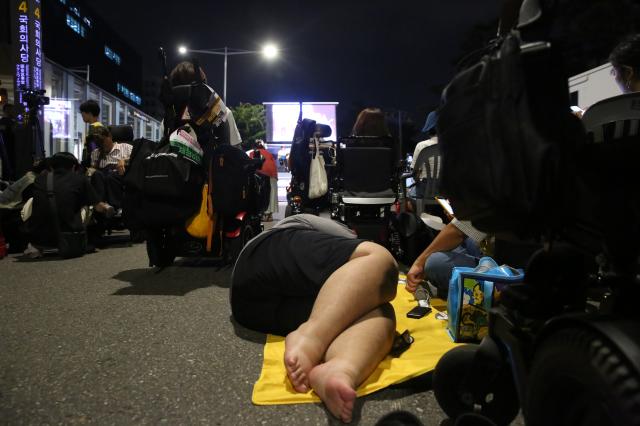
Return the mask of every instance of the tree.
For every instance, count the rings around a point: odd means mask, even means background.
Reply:
[[[248,144],[252,143],[257,139],[264,139],[266,135],[266,118],[264,106],[260,104],[240,103],[237,107],[231,108],[233,112],[235,120],[243,141]]]

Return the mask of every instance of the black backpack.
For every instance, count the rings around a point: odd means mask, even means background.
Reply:
[[[300,183],[306,183],[309,179],[311,157],[309,149],[309,142],[316,128],[316,121],[309,119],[302,119],[296,127],[290,151],[290,159],[291,165],[290,170],[293,177]]]
[[[557,229],[567,222],[573,202],[572,178],[575,168],[571,154],[584,135],[579,119],[570,113],[567,81],[561,72],[550,72],[558,62],[557,54],[549,44],[544,42],[531,43],[524,48],[518,31],[512,31],[488,47],[482,57],[454,78],[443,93],[443,104],[439,110],[438,133],[443,159],[441,190],[450,200],[458,219],[471,221],[476,228],[488,233],[523,236],[538,234],[544,230]]]
[[[246,153],[240,149],[230,145],[222,145],[215,148],[212,158],[212,186],[211,191],[214,210],[223,215],[233,215],[241,211],[254,212],[256,200],[254,174],[251,167],[252,161]]]
[[[130,165],[124,179],[125,187],[125,195],[123,201],[123,214],[126,225],[131,229],[140,229],[150,227],[162,227],[180,224],[195,213],[200,205],[201,191],[204,180],[204,174],[202,168],[177,153],[171,151],[169,144],[157,144],[147,140],[139,140],[134,143],[134,149],[130,161]]]

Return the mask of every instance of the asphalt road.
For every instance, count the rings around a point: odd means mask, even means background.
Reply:
[[[230,269],[219,269],[207,261],[180,260],[176,265],[160,271],[148,267],[144,245],[110,247],[77,259],[63,260],[51,255],[37,261],[26,261],[14,256],[0,260],[0,424],[104,424],[311,425],[339,424],[319,404],[255,406],[251,403],[252,386],[259,376],[265,335],[236,326],[231,319],[228,298]],[[412,411],[427,425],[448,424],[430,391],[428,377],[409,387],[387,389],[358,400],[353,424],[372,425],[385,413],[398,409]]]

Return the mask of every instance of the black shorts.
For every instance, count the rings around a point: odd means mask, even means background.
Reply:
[[[363,240],[339,237],[311,230],[284,229],[272,231],[261,241],[252,244],[245,249],[235,265],[231,290],[231,310],[236,321],[247,328],[262,332],[280,335],[286,335],[308,319],[318,293],[329,276],[347,262],[357,247]]]

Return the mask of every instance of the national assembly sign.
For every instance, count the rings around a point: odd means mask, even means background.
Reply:
[[[42,19],[41,0],[11,0],[11,19],[13,54],[15,66],[14,78],[15,94],[15,103],[28,108],[21,92],[25,89],[36,90],[43,90],[43,69],[44,57],[42,41]]]
[[[42,128],[43,111],[40,107],[47,103],[48,99],[44,95],[44,83],[43,74],[44,58],[42,36],[42,17],[41,0],[10,0],[10,10],[11,42],[13,49],[12,65],[14,72],[14,103],[17,108],[17,117],[15,155],[16,173],[20,175],[28,170],[36,160],[43,158],[45,154],[44,139]]]

